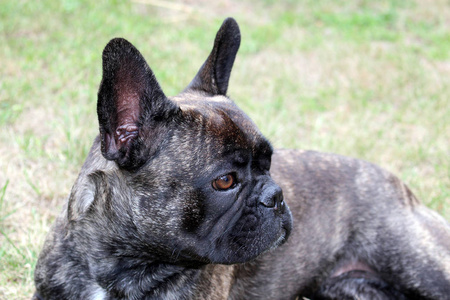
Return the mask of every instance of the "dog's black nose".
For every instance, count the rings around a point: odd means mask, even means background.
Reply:
[[[269,208],[273,208],[276,212],[282,213],[284,212],[285,206],[283,195],[281,188],[278,187],[273,191],[264,194],[261,198],[261,199],[260,203],[264,206]]]

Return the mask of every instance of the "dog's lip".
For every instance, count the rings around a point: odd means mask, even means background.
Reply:
[[[372,274],[376,274],[376,272],[366,263],[360,260],[354,259],[342,262],[332,271],[331,277],[338,277],[342,275],[343,274],[355,272],[360,272],[371,275]]]
[[[287,228],[284,226],[282,226],[280,230],[279,236],[272,244],[269,248],[269,250],[272,250],[278,247],[283,244],[287,241],[287,237],[289,236]]]

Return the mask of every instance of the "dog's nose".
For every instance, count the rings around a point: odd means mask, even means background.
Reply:
[[[261,198],[260,203],[264,206],[269,208],[273,208],[276,212],[282,213],[284,212],[285,206],[283,195],[281,188],[277,187],[274,191],[267,193]]]

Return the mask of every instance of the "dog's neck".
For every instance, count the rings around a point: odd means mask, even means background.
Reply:
[[[155,263],[157,262],[146,263],[136,259],[135,258],[121,258],[109,259],[108,262],[103,261],[98,263],[96,280],[99,285],[106,290],[106,294],[114,298],[123,299],[142,299],[146,298],[165,299],[186,299],[190,298],[201,274],[201,269],[188,268],[175,265]]]
[[[119,257],[102,261],[102,260],[96,262],[95,272],[97,272],[96,281],[104,290],[105,294],[115,299],[217,299],[227,299],[232,282],[233,266],[213,265],[205,265],[197,267],[189,266],[191,267],[155,262],[145,262],[140,259],[130,258],[129,257],[123,258]]]

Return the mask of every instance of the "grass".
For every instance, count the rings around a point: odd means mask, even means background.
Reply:
[[[125,37],[137,46],[147,59],[167,95],[175,95],[190,81],[208,54],[216,31],[225,17],[232,16],[238,20],[242,31],[242,43],[231,79],[229,94],[255,121],[276,147],[313,149],[353,156],[379,164],[401,177],[426,204],[450,220],[450,84],[450,7],[446,0],[415,1],[411,0],[353,1],[310,0],[302,1],[246,1],[224,0],[211,3],[203,0],[188,3],[150,0],[120,1],[18,1],[4,0],[0,9],[0,171],[0,299],[29,299],[33,291],[32,273],[45,235],[62,206],[97,133],[96,94],[101,77],[101,52],[108,41],[115,36]]]

